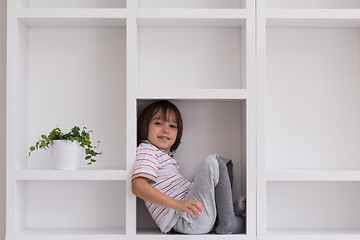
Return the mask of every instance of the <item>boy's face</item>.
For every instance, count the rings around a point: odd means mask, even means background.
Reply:
[[[163,149],[169,154],[171,146],[175,143],[177,136],[178,131],[177,126],[177,124],[175,116],[172,112],[168,112],[166,115],[166,119],[163,119],[163,114],[159,110],[153,117],[149,125],[148,137],[148,141],[149,141],[158,148]]]

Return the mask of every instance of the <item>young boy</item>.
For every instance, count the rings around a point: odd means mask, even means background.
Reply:
[[[194,181],[191,183],[180,174],[178,162],[172,157],[181,141],[183,126],[182,117],[176,106],[168,101],[162,100],[149,105],[140,115],[138,125],[138,140],[137,157],[132,178],[132,188],[135,195],[143,199],[151,215],[163,233],[167,233],[172,229],[177,232],[189,234],[203,234],[209,232],[213,229],[217,215],[219,220],[215,230],[219,234],[240,233],[245,232],[245,224],[243,218],[234,214],[230,182],[225,164],[220,157],[214,154],[208,156],[197,171]],[[237,215],[242,215],[246,203],[243,201],[234,205]]]

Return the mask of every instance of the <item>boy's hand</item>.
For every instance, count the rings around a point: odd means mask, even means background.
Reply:
[[[177,200],[168,196],[154,188],[149,184],[149,180],[143,177],[139,177],[132,180],[132,190],[135,195],[147,201],[166,207],[174,209],[176,211],[189,213],[191,217],[195,218],[194,212],[199,215],[203,212],[204,208],[201,202],[194,200]]]
[[[192,218],[196,218],[195,217],[194,211],[197,215],[199,215],[203,212],[204,208],[201,202],[194,200],[178,200],[177,205],[174,209],[175,210],[181,212],[185,212],[189,214]]]

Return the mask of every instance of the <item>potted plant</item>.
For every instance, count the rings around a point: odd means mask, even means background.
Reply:
[[[81,130],[78,126],[74,126],[68,133],[63,133],[59,127],[55,128],[47,135],[41,135],[40,139],[34,145],[29,148],[29,158],[33,151],[40,149],[48,150],[50,147],[51,151],[52,157],[54,161],[55,169],[78,169],[80,165],[80,162],[83,157],[88,163],[86,164],[90,165],[96,162],[95,156],[102,154],[102,152],[95,151],[100,142],[100,141],[97,142],[97,146],[93,146],[90,140],[90,134],[93,132],[85,127]]]

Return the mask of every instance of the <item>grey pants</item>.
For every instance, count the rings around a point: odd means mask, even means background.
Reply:
[[[200,201],[204,206],[204,210],[200,215],[193,218],[188,213],[177,213],[178,220],[173,229],[178,232],[188,234],[204,234],[210,232],[214,226],[217,215],[218,217],[218,223],[215,227],[216,233],[220,234],[243,233],[245,230],[245,225],[243,217],[235,216],[233,207],[231,185],[229,176],[225,162],[216,154],[212,154],[207,157],[198,170],[193,181],[186,199],[192,199]]]
[[[232,197],[231,182],[229,176],[227,167],[224,161],[218,156],[219,172],[219,181],[215,188],[215,196],[216,204],[218,212],[218,223],[215,227],[216,233],[220,234],[243,233],[245,232],[245,219],[241,216],[236,216],[234,210],[239,208],[238,202],[233,204]]]
[[[207,157],[203,162],[197,171],[194,181],[192,183],[186,199],[191,199],[200,201],[204,207],[204,211],[199,215],[193,218],[187,213],[177,212],[178,220],[173,228],[176,232],[188,234],[203,234],[207,233],[211,231],[214,225],[217,216],[215,200],[215,187],[218,183],[219,179],[219,167],[216,154],[212,154]]]

